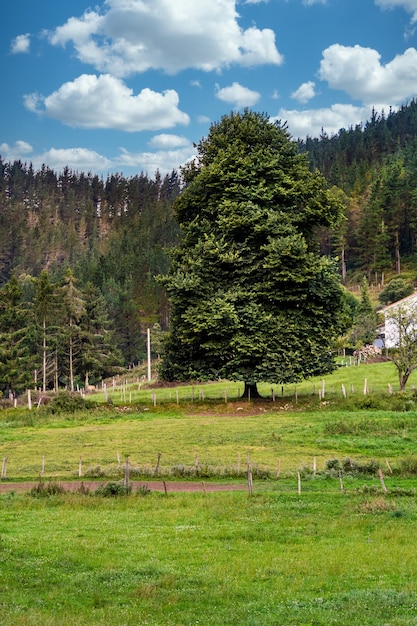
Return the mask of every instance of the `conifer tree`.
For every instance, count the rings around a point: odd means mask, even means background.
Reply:
[[[287,383],[330,371],[334,366],[331,354],[332,341],[342,330],[344,320],[343,291],[331,260],[318,255],[315,231],[318,226],[332,226],[338,221],[342,208],[329,192],[322,176],[309,170],[305,157],[299,154],[286,129],[266,116],[246,110],[243,114],[234,112],[212,126],[208,136],[198,144],[198,162],[190,165],[184,172],[186,188],[174,205],[182,233],[182,241],[173,254],[171,271],[165,281],[172,303],[171,326],[161,370],[162,376],[168,380],[224,377],[245,382],[245,393],[256,396],[258,382]]]

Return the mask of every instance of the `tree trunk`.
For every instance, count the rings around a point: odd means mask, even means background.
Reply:
[[[398,231],[396,231],[395,236],[395,250],[396,264],[396,268],[397,274],[401,274],[401,261],[400,252],[399,235]]]
[[[249,399],[249,400],[262,398],[257,388],[257,383],[249,383],[245,382],[244,385],[245,385],[243,393],[241,397],[242,398]]]
[[[43,321],[43,335],[42,356],[42,379],[43,377],[42,386],[42,390],[45,394],[46,390],[46,320],[44,316]]]
[[[69,342],[69,377],[70,391],[73,392],[74,390],[74,384],[73,363],[73,339],[71,334],[70,333]],[[70,330],[71,332],[72,323],[70,323]]]

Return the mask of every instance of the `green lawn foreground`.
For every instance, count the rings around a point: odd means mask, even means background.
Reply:
[[[126,625],[181,626],[200,624],[207,626],[329,625],[346,626],[412,625],[417,623],[417,563],[414,546],[417,517],[416,496],[370,493],[363,489],[338,491],[322,482],[319,490],[307,490],[301,494],[273,491],[249,497],[246,493],[175,494],[167,496],[155,493],[107,499],[89,495],[64,495],[38,499],[20,495],[1,496],[0,551],[0,623],[5,625],[82,626]]]
[[[254,496],[240,492],[139,493],[111,498],[79,493],[37,497],[14,491],[0,495],[0,623],[9,626],[123,626],[187,626],[193,624],[208,626],[314,626],[392,626],[417,625],[417,561],[414,544],[417,527],[417,412],[412,393],[402,399],[406,411],[373,409],[372,401],[383,393],[374,390],[363,400],[369,407],[352,411],[349,396],[345,403],[333,400],[328,378],[325,404],[299,395],[297,403],[287,390],[279,402],[261,403],[190,401],[179,405],[167,399],[165,405],[146,402],[131,406],[119,405],[65,416],[19,410],[0,412],[0,458],[9,457],[6,481],[38,478],[42,455],[45,461],[45,482],[77,478],[79,458],[83,457],[83,472],[100,465],[105,475],[103,480],[118,479],[116,453],[129,456],[132,466],[152,476],[158,453],[162,453],[160,471],[169,481],[175,467],[189,468],[188,478],[219,481],[222,469],[241,463],[243,482],[248,452],[254,468],[270,473],[266,481],[254,473]],[[384,472],[386,492],[376,473],[353,475],[327,471],[327,460],[358,462],[366,467],[378,461]],[[360,381],[365,371],[371,384],[386,387],[386,381],[383,367],[341,369],[334,376],[344,375],[352,369]],[[208,478],[195,475],[196,455]],[[301,492],[296,488],[299,471]],[[318,474],[312,473],[314,458]]]

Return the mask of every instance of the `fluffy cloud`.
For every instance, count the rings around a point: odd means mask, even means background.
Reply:
[[[389,8],[387,9],[398,7],[403,8],[411,13],[412,13],[412,23],[417,22],[417,0],[375,0],[375,4],[384,8]]]
[[[27,34],[23,34],[18,36],[12,41],[11,45],[10,50],[12,54],[25,53],[29,52],[30,44],[30,36],[27,32]]]
[[[319,137],[323,129],[329,135],[337,133],[342,128],[347,128],[350,126],[354,126],[370,118],[371,112],[371,107],[358,107],[348,104],[334,104],[329,108],[325,108],[306,110],[293,110],[281,109],[278,114],[273,120],[281,120],[288,123],[288,128],[293,137],[303,139],[307,136],[314,137]]]
[[[25,105],[28,109],[39,113],[43,113],[70,126],[86,128],[109,128],[132,132],[144,130],[156,130],[173,127],[177,124],[188,124],[189,117],[178,109],[179,99],[177,92],[173,90],[168,90],[162,93],[155,92],[145,87],[137,96],[121,80],[108,75],[82,75],[72,82],[65,83],[56,91],[46,97],[35,94],[26,95],[24,99]]]
[[[160,134],[155,136],[150,140],[149,145],[155,148],[169,149],[173,148],[184,147],[188,147],[188,148],[192,146],[191,142],[185,137],[172,134]]]
[[[19,140],[12,147],[5,143],[0,144],[0,153],[4,161],[11,162],[15,160],[30,161],[36,169],[40,169],[42,165],[46,165],[56,171],[60,171],[67,166],[71,169],[81,171],[106,172],[112,167],[112,161],[92,150],[84,148],[64,148],[62,149],[52,148],[42,153],[36,154],[32,146],[27,142]]]
[[[354,98],[364,103],[373,104],[380,102],[387,102],[391,104],[397,104],[407,99],[417,95],[417,49],[409,48],[401,55],[396,56],[393,60],[385,65],[380,64],[380,55],[376,50],[359,46],[349,47],[335,44],[324,50],[319,73],[321,79],[327,81],[330,87],[344,91]]]
[[[43,153],[35,154],[31,145],[23,141],[17,141],[12,147],[5,143],[0,144],[0,155],[4,161],[11,162],[15,160],[30,161],[36,170],[45,165],[58,172],[62,171],[65,166],[74,171],[91,172],[106,176],[111,171],[124,171],[127,176],[132,172],[145,171],[152,177],[158,169],[163,176],[196,157],[196,151],[192,143],[183,137],[162,134],[153,138],[149,143],[156,150],[145,152],[133,153],[121,148],[119,154],[111,158],[106,157],[91,149],[80,147],[58,149],[53,147]]]
[[[40,155],[35,156],[32,160],[35,166],[39,168],[42,164],[46,164],[53,169],[60,172],[66,166],[73,170],[80,171],[101,171],[99,172],[107,171],[112,167],[112,161],[92,150],[84,148],[62,148],[60,149],[52,148]]]
[[[304,83],[295,91],[291,95],[292,98],[297,100],[302,103],[306,103],[315,96],[315,82],[309,81]]]
[[[13,146],[8,145],[10,144],[4,143],[0,144],[0,154],[4,160],[8,161],[12,161],[18,159],[24,159],[26,155],[30,154],[33,150],[32,146],[27,142],[21,140],[17,140]]]
[[[245,87],[236,82],[234,82],[231,86],[216,90],[216,97],[225,102],[232,104],[237,108],[248,107],[255,105],[260,99],[260,94]]]
[[[157,170],[163,175],[170,172],[174,169],[178,170],[180,166],[194,159],[197,153],[191,142],[186,146],[176,149],[133,153],[126,150],[122,150],[120,155],[115,158],[114,162],[118,167],[118,171],[128,168],[132,168],[136,171],[145,171],[152,177]]]
[[[185,0],[105,0],[105,12],[87,11],[80,17],[73,17],[50,33],[50,42],[55,45],[65,45],[70,42],[74,45],[78,57],[81,61],[92,65],[99,71],[121,77],[151,69],[163,69],[170,74],[191,67],[207,71],[215,70],[235,64],[246,66],[254,66],[266,63],[281,64],[282,58],[275,45],[275,33],[270,29],[260,30],[254,26],[244,30],[238,24],[238,15],[235,8],[236,0],[200,0],[193,2]]]

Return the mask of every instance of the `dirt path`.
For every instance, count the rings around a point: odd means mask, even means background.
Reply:
[[[228,491],[245,490],[247,486],[234,484],[219,484],[200,482],[191,482],[147,481],[131,481],[130,483],[133,492],[139,488],[146,487],[152,491],[165,492],[209,492]],[[81,485],[87,490],[93,492],[99,487],[110,481],[56,481],[62,486],[64,490],[74,492],[80,489]],[[5,493],[13,491],[23,492],[28,491],[39,482],[0,482],[0,493]],[[46,479],[45,484],[49,483]]]

